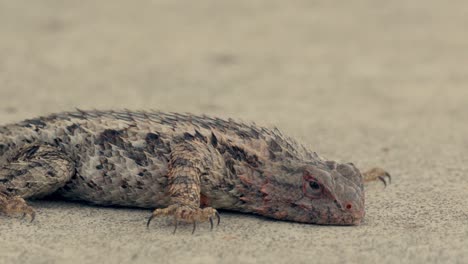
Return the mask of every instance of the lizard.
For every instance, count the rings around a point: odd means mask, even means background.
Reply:
[[[173,217],[176,229],[179,222],[192,223],[194,232],[197,223],[210,222],[213,230],[213,219],[221,220],[217,209],[222,209],[256,214],[275,219],[323,225],[358,225],[365,215],[364,182],[379,179],[386,183],[386,176],[390,181],[390,175],[379,167],[362,173],[353,163],[342,163],[325,159],[277,130],[233,120],[208,116],[156,111],[132,111],[128,110],[110,111],[86,111],[78,110],[58,113],[0,126],[0,212],[10,216],[20,215],[35,218],[35,210],[25,201],[52,195],[65,199],[83,201],[98,205],[148,208],[155,209],[148,220],[147,225],[156,217],[168,216]]]

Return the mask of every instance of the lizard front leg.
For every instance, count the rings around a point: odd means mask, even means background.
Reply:
[[[24,199],[31,198],[38,198],[52,193],[64,185],[70,179],[74,172],[74,165],[58,148],[49,145],[32,144],[10,150],[3,155],[0,161],[0,212],[10,215],[22,214],[23,216],[28,215],[31,217],[31,221],[34,219],[35,213],[33,208],[27,205]]]
[[[194,139],[192,140],[181,140],[172,147],[171,153],[171,157],[168,176],[169,180],[168,193],[171,199],[171,205],[166,208],[156,209],[148,220],[147,225],[148,227],[153,218],[163,216],[173,216],[175,224],[174,234],[177,229],[178,222],[193,223],[193,228],[192,233],[195,231],[197,223],[209,221],[213,229],[213,217],[217,217],[219,225],[220,218],[218,213],[215,208],[210,207],[200,208],[201,186],[201,175],[207,172],[210,166],[210,152],[205,142]]]

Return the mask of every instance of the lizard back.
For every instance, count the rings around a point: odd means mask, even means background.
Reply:
[[[224,193],[229,194],[239,180],[235,168],[240,161],[257,168],[270,161],[290,159],[319,159],[315,153],[308,152],[293,140],[284,136],[276,129],[269,129],[239,122],[212,117],[187,114],[139,111],[79,111],[60,113],[28,120],[0,127],[0,154],[6,153],[8,149],[21,147],[28,144],[44,143],[59,147],[75,162],[75,174],[67,184],[56,193],[70,199],[82,200],[97,204],[145,207],[150,208],[167,206],[169,199],[167,192],[168,180],[167,176],[172,144],[178,140],[189,140],[197,138],[213,146],[224,157],[216,162],[218,168],[211,168],[210,180],[218,183],[217,188],[224,188]],[[228,208],[233,207],[237,199],[221,199],[220,205]]]

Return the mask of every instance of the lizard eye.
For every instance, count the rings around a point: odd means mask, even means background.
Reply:
[[[321,184],[315,180],[310,180],[304,184],[304,187],[305,195],[310,198],[318,198],[321,196],[323,189]]]
[[[319,190],[320,188],[320,186],[317,182],[313,181],[309,183],[310,188],[312,188],[314,190]]]

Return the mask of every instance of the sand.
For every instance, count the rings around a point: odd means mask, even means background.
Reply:
[[[386,190],[378,182],[367,187],[367,213],[363,225],[348,227],[311,225],[277,221],[240,213],[222,212],[222,224],[211,233],[208,224],[200,225],[194,236],[190,226],[181,226],[174,236],[170,222],[162,220],[154,222],[148,231],[145,226],[149,210],[96,207],[78,203],[39,201],[31,203],[37,210],[37,221],[32,223],[0,216],[0,263],[357,263],[468,263],[468,215],[467,211],[468,179],[468,34],[468,2],[420,1],[219,1],[8,1],[0,1],[0,124],[63,110],[125,108],[204,113],[256,122],[268,126],[276,126],[327,158],[353,162],[362,169],[379,165],[392,173],[394,182]]]

